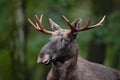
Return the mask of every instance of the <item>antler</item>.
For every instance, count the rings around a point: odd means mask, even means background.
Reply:
[[[42,17],[43,15],[40,16],[40,20],[36,14],[35,16],[36,20],[36,24],[33,23],[29,17],[28,20],[33,27],[38,30],[45,33],[50,34],[52,35],[54,32],[46,30],[42,25]]]
[[[90,26],[89,27],[91,20],[89,18],[87,22],[88,23],[84,24],[86,25],[80,28],[75,28],[75,26],[73,26],[71,22],[64,16],[63,17],[63,18],[70,28],[71,29],[69,33],[68,31],[68,35],[70,35],[72,33],[86,30],[95,28],[99,27],[103,25],[102,23],[104,22],[106,16],[104,15],[100,22],[94,25]]]

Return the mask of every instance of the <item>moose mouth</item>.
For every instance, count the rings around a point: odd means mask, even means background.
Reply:
[[[46,54],[46,55],[38,57],[37,62],[37,63],[42,64],[46,64],[47,65],[51,63],[51,62],[55,60],[52,58],[50,58],[50,56]]]
[[[50,60],[45,60],[47,61],[41,63],[48,65],[50,62]]]
[[[38,58],[37,63],[42,64],[48,65],[53,61],[55,60],[53,59],[54,60],[50,59],[44,61]]]

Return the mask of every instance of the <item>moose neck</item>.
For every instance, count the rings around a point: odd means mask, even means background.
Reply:
[[[54,75],[54,78],[53,76],[54,80],[66,80],[69,74],[75,73],[74,72],[77,67],[77,62],[78,56],[77,47],[72,57],[64,61],[65,62],[57,61],[53,62],[52,67],[51,71],[52,69],[52,75]],[[49,79],[50,75],[50,73],[48,76]],[[65,54],[67,53],[62,53]],[[64,58],[64,57],[63,56],[63,58]]]

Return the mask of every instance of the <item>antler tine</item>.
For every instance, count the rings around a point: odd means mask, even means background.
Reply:
[[[36,29],[38,30],[42,30],[37,26],[37,22],[36,25],[32,22],[30,18],[28,18],[29,23]]]
[[[40,20],[36,14],[35,16],[37,25],[39,25],[39,27],[42,31],[44,29],[42,25],[42,17],[43,15],[40,16]]]
[[[86,23],[85,26],[78,29],[76,30],[79,31],[83,30],[88,29],[89,25],[90,25],[91,19],[89,18]]]
[[[76,29],[67,18],[63,15],[64,16],[62,16],[65,21],[69,26],[72,32],[75,32],[76,30]]]
[[[102,24],[104,21],[106,16],[104,15],[100,22],[95,25],[91,26],[91,29],[93,27],[102,26],[104,24]]]
[[[36,24],[34,24],[28,17],[28,20],[33,27],[38,30],[45,33],[50,34],[52,35],[54,32],[46,30],[42,25],[42,17],[43,15],[40,16],[40,20],[36,14],[35,16],[36,20]]]
[[[102,24],[104,21],[106,16],[104,15],[100,22],[92,26],[89,26],[90,22],[90,18],[87,23],[84,27],[78,29],[78,31],[81,31],[91,29],[102,26],[104,24]]]

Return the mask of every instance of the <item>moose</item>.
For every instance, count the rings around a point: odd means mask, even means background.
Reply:
[[[67,29],[63,29],[51,19],[49,17],[49,21],[51,25],[51,27],[53,31],[50,31],[44,28],[42,24],[42,14],[39,19],[37,15],[35,15],[36,23],[34,24],[29,17],[28,20],[33,27],[38,30],[47,34],[53,35],[52,36],[49,42],[45,45],[43,47],[40,51],[40,53],[38,57],[37,63],[43,64],[47,64],[46,65],[51,63],[52,64],[51,69],[49,72],[47,77],[46,80],[120,80],[120,72],[116,70],[106,66],[96,63],[94,63],[84,59],[78,55],[78,50],[76,42],[76,39],[78,32],[90,29],[96,28],[102,26],[105,19],[105,15],[97,24],[90,26],[91,19],[88,19],[86,23],[83,27],[79,27],[79,26],[82,21],[82,19],[80,18],[77,19],[72,22],[69,20],[64,16],[63,17],[63,18],[67,24],[70,28],[69,30]]]

